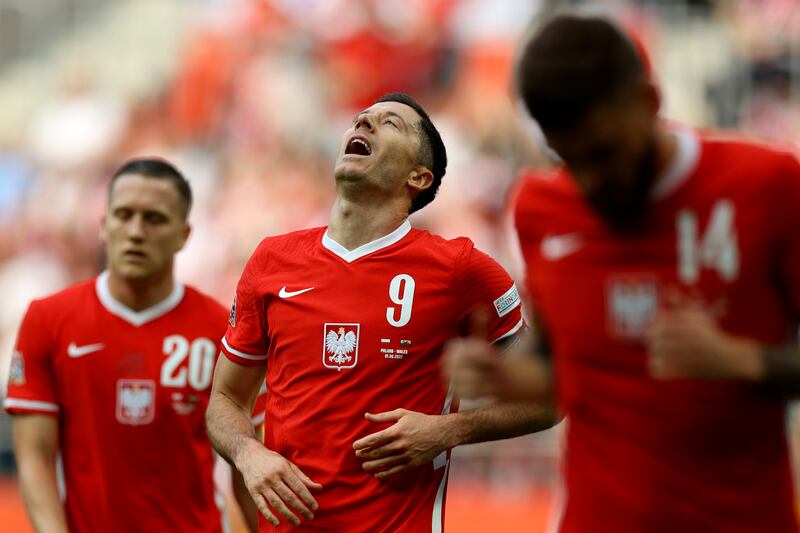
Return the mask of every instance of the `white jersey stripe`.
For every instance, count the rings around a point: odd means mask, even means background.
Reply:
[[[449,468],[449,462],[445,468],[436,496],[433,508],[431,528],[431,533],[442,533],[443,529],[444,515],[444,508],[443,510],[445,488],[447,483]]]
[[[550,517],[547,529],[547,533],[558,533],[561,527],[566,509],[568,493],[568,489],[564,474],[564,459],[566,452],[567,433],[569,429],[568,419],[565,417],[559,429],[558,439],[561,450],[561,455],[558,466],[558,474],[556,480],[554,494],[554,500]]]
[[[40,401],[11,398],[6,398],[3,403],[4,409],[15,408],[35,410],[41,411],[58,412],[60,407],[55,403]]]
[[[267,359],[268,355],[267,354],[257,355],[253,355],[242,352],[232,348],[229,346],[224,336],[221,341],[226,351],[232,354],[240,357],[245,359],[252,360],[262,361]]]
[[[503,334],[491,342],[495,343],[511,336],[518,332],[522,327],[524,323],[524,319],[521,318],[509,331]]]
[[[444,405],[441,414],[446,415],[450,413],[454,391],[453,383],[451,382],[448,389]],[[433,459],[433,466],[434,470],[447,466],[447,455],[448,451],[446,449]]]
[[[261,424],[265,421],[265,414],[266,413],[262,412],[251,418],[251,422],[253,426],[257,426]]]

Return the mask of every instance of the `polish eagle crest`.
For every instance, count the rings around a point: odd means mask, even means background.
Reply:
[[[338,332],[332,330],[327,333],[325,343],[329,359],[339,366],[352,360],[351,354],[355,349],[357,342],[357,337],[353,331],[345,331],[344,327],[339,327]]]

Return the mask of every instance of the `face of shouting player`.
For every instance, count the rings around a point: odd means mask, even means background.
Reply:
[[[388,196],[408,194],[409,189],[417,192],[428,187],[432,182],[432,174],[419,163],[421,137],[417,127],[421,118],[413,108],[399,102],[378,102],[357,115],[350,129],[345,132],[338,156],[334,173],[338,185],[344,187],[358,187],[360,191],[369,190]]]
[[[185,244],[190,232],[190,227],[186,220],[186,208],[175,185],[168,180],[144,177],[138,174],[121,175],[115,182],[109,196],[108,210],[102,221],[101,238],[106,246],[109,268],[112,274],[130,280],[161,279],[172,272],[174,256]]]

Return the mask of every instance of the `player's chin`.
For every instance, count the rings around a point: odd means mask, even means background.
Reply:
[[[337,163],[334,172],[334,176],[337,181],[362,181],[367,175],[367,170],[369,166],[368,157],[360,156],[344,155]]]
[[[148,261],[130,260],[123,259],[116,264],[115,269],[120,276],[124,278],[133,280],[146,278],[152,275],[156,269],[155,266]]]

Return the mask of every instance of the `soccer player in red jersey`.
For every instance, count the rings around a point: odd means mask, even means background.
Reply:
[[[457,413],[457,400],[439,381],[440,356],[446,340],[469,332],[473,314],[484,315],[486,338],[494,343],[513,340],[524,326],[517,289],[506,272],[465,238],[447,240],[410,227],[407,215],[432,201],[445,170],[446,156],[442,141],[424,109],[406,94],[389,94],[358,114],[345,134],[334,173],[337,195],[329,226],[264,239],[247,264],[238,286],[230,325],[224,337],[207,415],[208,433],[216,449],[240,470],[263,515],[260,531],[318,531],[360,533],[441,531],[450,449],[456,445],[519,435],[551,425],[550,413],[536,407],[506,404]],[[255,440],[249,417],[251,405],[266,374],[265,443]]]
[[[800,164],[791,154],[739,140],[722,140],[684,127],[668,125],[658,118],[660,95],[626,36],[606,19],[562,16],[549,21],[525,46],[517,70],[519,90],[526,106],[566,165],[550,175],[532,176],[523,183],[516,202],[516,225],[527,268],[527,285],[552,361],[527,356],[495,362],[491,348],[479,340],[455,341],[446,359],[457,391],[469,396],[491,395],[500,398],[543,397],[554,389],[567,422],[564,455],[565,496],[560,532],[612,531],[621,533],[714,532],[797,532],[785,428],[786,397],[800,390],[800,356],[795,343],[800,308]]]
[[[190,185],[172,165],[160,159],[139,159],[128,162],[115,173],[109,188],[108,205],[101,231],[108,259],[108,269],[98,276],[31,304],[21,325],[11,365],[8,394],[3,407],[13,415],[14,444],[23,499],[35,530],[45,532],[220,532],[224,530],[220,496],[213,486],[214,453],[204,433],[204,418],[217,351],[218,336],[223,335],[228,313],[218,302],[173,278],[173,259],[191,234],[187,218],[191,202]],[[56,457],[60,451],[65,491],[63,504],[58,491]]]

